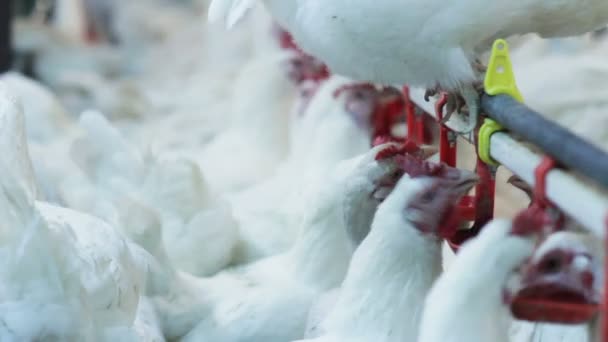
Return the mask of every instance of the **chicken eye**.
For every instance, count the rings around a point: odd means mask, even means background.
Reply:
[[[560,269],[561,263],[559,259],[555,258],[549,258],[543,262],[541,266],[541,269],[543,273],[548,274],[552,274],[558,272]]]
[[[353,95],[354,99],[357,100],[361,100],[365,99],[365,94],[361,91],[355,91]]]
[[[427,203],[431,202],[435,199],[436,195],[436,192],[434,191],[428,191],[424,193],[423,194],[421,197],[421,201],[425,203]]]

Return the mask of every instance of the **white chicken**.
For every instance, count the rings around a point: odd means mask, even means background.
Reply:
[[[128,141],[100,113],[86,112],[81,117],[81,125],[86,131],[87,135],[77,140],[73,146],[73,156],[77,164],[89,178],[93,191],[89,190],[85,193],[79,192],[65,197],[71,205],[96,214],[118,225],[124,225],[122,211],[124,194],[133,194],[137,200],[157,211],[162,219],[164,244],[172,263],[179,269],[199,276],[214,274],[231,262],[236,239],[237,224],[233,218],[230,206],[210,191],[201,171],[197,164],[186,159],[170,159],[159,156],[144,155]],[[201,244],[210,246],[202,249]]]
[[[26,122],[27,136],[30,141],[34,141],[42,143],[48,142],[64,135],[73,123],[70,119],[69,114],[60,102],[50,91],[42,85],[32,80],[17,73],[9,72],[4,74],[0,75],[0,81],[5,83],[19,98],[22,103]]]
[[[138,77],[138,84],[151,104],[151,111],[147,112],[147,120],[134,126],[134,132],[143,143],[154,142],[154,147],[163,152],[168,151],[187,155],[196,160],[210,160],[201,164],[207,177],[215,188],[243,184],[262,176],[275,166],[275,160],[282,158],[288,145],[282,142],[290,103],[295,95],[294,88],[287,81],[281,70],[286,58],[269,35],[270,21],[266,12],[261,8],[236,34],[228,36],[221,33],[222,27],[201,26],[196,12],[170,26],[174,29],[163,44],[152,45],[136,60],[143,71]],[[240,158],[227,158],[223,149],[242,152]],[[188,45],[188,53],[174,59],[175,50],[180,50]],[[158,64],[168,59],[175,60],[163,68],[158,68]],[[240,171],[244,164],[253,170],[249,173]],[[145,5],[138,13],[149,11],[151,6]]]
[[[169,294],[156,299],[164,324],[166,336],[171,339],[182,337],[186,341],[263,341],[267,342],[292,340],[303,336],[308,310],[315,296],[338,285],[342,281],[356,242],[350,239],[351,231],[360,231],[368,229],[378,204],[395,184],[401,173],[394,156],[376,162],[376,156],[388,146],[380,146],[361,156],[342,162],[329,174],[327,182],[314,188],[314,201],[304,202],[309,209],[299,224],[300,233],[296,243],[289,251],[248,265],[225,271],[211,278],[196,280],[178,278]]]
[[[477,183],[477,176],[472,172],[437,165],[406,155],[404,160],[400,162],[406,173],[386,200],[380,205],[374,219],[370,233],[363,241],[354,254],[340,292],[330,312],[313,334],[321,336],[306,341],[324,342],[345,341],[415,341],[425,296],[441,269],[441,237],[448,233],[442,223],[451,217],[456,203]]]
[[[287,158],[279,167],[274,177],[234,196],[231,200],[235,211],[235,215],[240,224],[241,243],[237,251],[237,261],[242,262],[252,261],[264,256],[268,256],[284,251],[292,245],[297,233],[291,220],[297,219],[309,209],[302,206],[303,195],[310,186],[325,183],[327,172],[340,161],[353,157],[369,149],[371,137],[371,124],[378,92],[372,89],[361,90],[355,89],[346,91],[336,99],[333,95],[334,91],[351,81],[337,76],[331,78],[321,86],[292,131],[290,150]]]
[[[68,158],[67,152],[70,140],[76,126],[65,108],[52,92],[41,84],[17,73],[9,72],[0,76],[0,82],[4,83],[18,98],[23,105],[23,110],[25,117],[30,156],[34,167],[39,192],[38,199],[60,204],[64,203],[61,194],[61,185],[69,176],[75,168]],[[54,158],[49,158],[50,154]]]
[[[36,201],[37,192],[25,137],[24,118],[18,101],[8,95],[4,88],[0,86],[0,166],[3,176],[0,182],[0,205],[3,263],[1,268],[0,313],[3,324],[0,328],[0,339],[8,341],[39,340],[59,340],[104,341],[119,338],[132,342],[138,339],[133,327],[141,292],[146,285],[142,261],[147,257],[144,251],[129,242],[112,227],[96,218],[71,210]]]
[[[485,341],[509,341],[508,331],[510,323],[508,307],[503,303],[508,280],[516,268],[532,255],[534,248],[534,239],[514,233],[514,223],[509,220],[497,219],[486,225],[478,237],[470,242],[465,243],[448,269],[433,286],[425,302],[418,341],[430,342],[443,341],[449,342],[464,341],[478,342]],[[526,233],[533,233],[537,226],[527,227],[529,223],[521,222],[530,230]],[[462,314],[462,308],[467,308],[467,315]],[[474,267],[476,272],[469,271]]]
[[[288,137],[289,109],[296,92],[279,66],[287,62],[288,53],[278,52],[260,56],[247,64],[247,68],[243,68],[234,85],[232,114],[228,116],[231,124],[205,147],[197,158],[210,184],[219,192],[234,192],[261,181],[271,176],[279,164],[287,155],[289,146]],[[236,158],[227,158],[227,153],[234,153]]]
[[[529,297],[548,300],[553,299],[597,304],[601,302],[604,274],[603,270],[604,252],[602,240],[591,234],[573,231],[563,231],[551,235],[538,247],[531,259],[522,272],[522,288],[517,295],[523,297]],[[595,342],[598,331],[597,319],[593,319],[589,324],[569,325],[542,324],[517,321],[512,324],[510,333],[511,337],[510,341],[586,341]],[[574,227],[569,224],[569,229]]]
[[[186,159],[169,160],[157,160],[150,168],[139,194],[141,201],[159,212],[162,222],[163,232],[162,237],[166,251],[172,263],[179,269],[197,276],[205,276],[214,274],[233,262],[238,235],[238,224],[233,215],[231,206],[212,192],[201,171],[197,164]],[[114,204],[120,206],[119,200]]]
[[[306,1],[286,0],[261,0],[279,23],[289,31],[302,49],[325,62],[332,71],[358,80],[381,83],[386,85],[407,83],[412,86],[462,92],[470,113],[469,123],[461,129],[467,133],[477,125],[478,93],[473,85],[478,79],[479,67],[475,60],[478,54],[488,49],[495,39],[530,33],[537,33],[544,37],[576,36],[608,24],[608,3],[603,0],[587,0],[563,2],[541,1],[536,0],[519,2],[502,1],[489,6],[486,1],[470,0],[447,4],[443,1],[428,1],[414,0],[404,1],[386,0],[381,2],[362,0],[354,2],[310,0]],[[209,21],[223,20],[230,28],[259,0],[214,0],[209,7]]]
[[[544,294],[548,298],[558,299],[563,294],[583,297],[587,300],[597,301],[603,276],[601,274],[602,252],[593,237],[569,232],[562,232],[551,235],[535,253],[534,245],[539,236],[540,223],[523,212],[513,220],[498,219],[489,223],[477,238],[465,244],[448,270],[441,276],[427,297],[418,341],[430,342],[441,341],[549,341],[586,341],[586,331],[577,327],[568,327],[540,324],[530,330],[530,323],[515,322],[510,332],[513,319],[509,311],[509,304],[515,295],[531,297],[536,294]],[[524,263],[530,258],[530,264],[524,268]],[[523,293],[515,293],[523,286]],[[517,272],[523,267],[523,274]]]

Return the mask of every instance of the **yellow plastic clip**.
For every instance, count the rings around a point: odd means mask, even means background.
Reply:
[[[523,103],[523,98],[517,87],[514,75],[510,58],[508,45],[506,41],[502,39],[499,39],[494,42],[484,82],[485,92],[490,95],[495,95],[504,94],[509,95],[518,101]]]
[[[501,164],[491,158],[490,153],[490,139],[492,135],[496,132],[503,131],[504,129],[500,124],[495,121],[491,119],[486,118],[483,123],[478,132],[478,154],[480,159],[487,164],[493,166],[498,166]]]
[[[499,39],[494,42],[484,82],[485,92],[490,95],[506,94],[523,103],[523,97],[517,87],[510,58],[508,44],[504,39]],[[486,118],[479,130],[478,135],[478,154],[481,160],[489,165],[498,166],[498,162],[491,158],[490,151],[490,137],[496,132],[505,130],[502,126],[494,120]]]

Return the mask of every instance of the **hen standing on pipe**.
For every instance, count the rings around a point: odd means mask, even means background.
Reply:
[[[475,86],[483,69],[476,60],[480,53],[488,50],[495,39],[530,33],[537,33],[544,37],[560,37],[577,35],[592,31],[608,23],[608,2],[604,0],[533,0],[511,1],[503,0],[490,2],[478,0],[453,1],[425,0],[363,0],[341,1],[309,0],[305,1],[287,0],[262,0],[275,19],[292,34],[297,44],[305,51],[325,62],[331,71],[362,81],[379,83],[387,85],[404,83],[433,90],[439,89],[463,95],[470,114],[466,127],[458,127],[458,131],[469,132],[477,125],[479,93]],[[209,21],[224,20],[230,28],[259,0],[213,0],[209,9]],[[459,97],[452,96],[452,102]]]

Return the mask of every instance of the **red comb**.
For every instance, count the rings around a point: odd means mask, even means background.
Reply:
[[[381,160],[394,157],[402,170],[413,178],[427,176],[440,176],[445,169],[446,171],[446,165],[442,163],[436,163],[427,161],[423,159],[423,152],[419,145],[408,139],[403,145],[391,145],[379,152],[376,156],[376,160]]]
[[[421,155],[422,151],[419,145],[412,141],[407,140],[401,145],[392,145],[380,151],[376,156],[376,160],[381,160],[393,157],[397,155]],[[389,142],[394,141],[394,138],[387,136],[378,136],[374,141],[374,146]]]
[[[418,155],[408,153],[398,158],[398,162],[402,170],[406,173],[412,178],[428,176],[440,176],[445,168],[445,164],[440,164],[431,162],[424,160]]]

